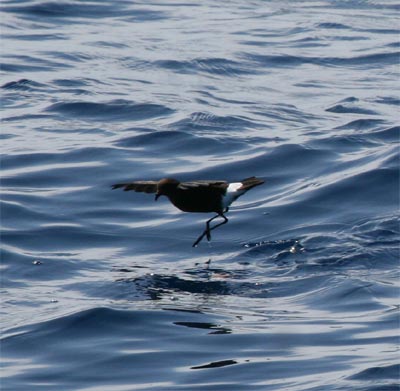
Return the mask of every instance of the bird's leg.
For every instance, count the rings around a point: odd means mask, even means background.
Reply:
[[[210,231],[211,231],[210,226],[210,222],[216,218],[220,216],[218,215],[215,216],[207,221],[206,224],[206,230],[204,231],[206,234],[207,240],[209,241],[211,240],[211,236]]]
[[[220,214],[217,214],[217,215],[206,221],[206,228],[203,232],[194,243],[192,246],[192,247],[196,247],[199,242],[203,239],[203,237],[207,235],[207,240],[209,241],[211,238],[210,232],[211,230],[209,225],[211,221],[220,216]]]
[[[225,219],[224,220],[224,221],[220,223],[217,224],[210,229],[208,230],[210,231],[218,227],[227,223],[228,222],[228,218],[223,214],[222,213],[218,215],[220,216]],[[210,232],[209,233],[210,235]]]
[[[206,228],[204,231],[198,238],[193,245],[193,247],[197,246],[198,243],[202,240],[204,236],[207,236],[207,240],[210,241],[211,239],[211,235],[210,231],[228,222],[228,220],[224,214],[222,213],[220,213],[210,219],[206,222]],[[224,218],[224,221],[220,223],[219,223],[214,226],[210,228],[210,222],[220,216]]]

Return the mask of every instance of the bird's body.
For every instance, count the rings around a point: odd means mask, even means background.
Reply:
[[[193,245],[196,246],[206,234],[209,241],[211,237],[210,231],[221,225],[229,221],[224,214],[228,209],[231,203],[250,189],[265,182],[257,177],[250,177],[238,182],[231,183],[221,180],[203,180],[183,182],[170,178],[165,178],[158,181],[139,181],[127,183],[116,184],[112,186],[113,189],[122,188],[126,191],[132,190],[137,192],[156,193],[156,200],[162,195],[167,196],[173,205],[185,212],[202,213],[214,212],[218,214],[206,222],[206,229]],[[224,217],[224,221],[210,228],[209,223],[218,216]]]

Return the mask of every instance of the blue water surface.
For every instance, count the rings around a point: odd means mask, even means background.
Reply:
[[[1,91],[2,110],[1,141],[2,305],[1,390],[201,391],[327,390],[386,391],[399,389],[399,102],[399,54],[398,3],[394,1],[232,1],[226,2],[39,0],[3,0],[1,7],[2,40]],[[156,203],[153,195],[111,190],[112,183],[163,178],[239,180],[254,175],[267,181],[238,200],[228,213],[229,223],[213,232],[212,242],[190,247],[212,215],[181,213],[163,197]]]

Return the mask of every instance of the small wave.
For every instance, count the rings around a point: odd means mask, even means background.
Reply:
[[[43,51],[42,54],[49,57],[55,58],[60,60],[74,63],[75,62],[84,62],[96,60],[96,56],[80,52],[73,52],[71,51],[67,53],[63,51],[56,50],[52,50],[50,51]]]
[[[164,12],[160,10],[155,10],[139,8],[134,9],[130,10],[130,12],[125,15],[124,20],[124,21],[128,22],[143,23],[151,21],[157,21],[165,19],[168,17],[168,13]]]
[[[54,222],[47,225],[45,223],[39,227],[28,227],[23,230],[12,230],[5,231],[2,235],[4,241],[11,245],[18,244],[20,251],[34,251],[41,252],[56,251],[61,248],[67,248],[72,251],[78,251],[85,248],[99,248],[108,246],[116,243],[113,233],[106,233],[93,230],[89,230],[79,224],[76,217],[73,219],[69,219],[68,222]],[[48,241],[49,237],[57,237],[58,241]],[[53,214],[56,212],[57,208],[53,206]],[[50,206],[47,211],[51,212]]]
[[[365,109],[360,107],[357,107],[353,106],[353,107],[341,105],[342,104],[339,104],[326,109],[327,112],[338,113],[342,114],[345,113],[361,114],[370,115],[376,115],[379,114],[375,111],[369,109]]]
[[[393,379],[395,380],[399,378],[400,368],[400,364],[396,364],[388,366],[372,367],[364,370],[348,378],[354,380],[371,381],[382,380]],[[384,390],[386,388],[381,388]]]
[[[16,168],[5,170],[3,173],[2,181],[7,186],[20,187],[29,186],[35,189],[39,188],[38,183],[43,185],[40,187],[46,187],[42,184],[51,184],[52,187],[67,186],[71,181],[75,184],[86,185],[88,176],[89,177],[93,178],[94,172],[106,164],[102,161],[94,161],[88,162],[42,164],[37,164],[28,170],[27,171],[26,166],[20,165]],[[75,175],[72,179],[70,173],[73,168]]]
[[[41,56],[15,55],[8,55],[3,57],[1,65],[1,69],[8,72],[12,73],[21,72],[29,72],[31,71],[40,72],[52,70],[60,70],[64,68],[70,68],[73,66],[61,61],[56,61],[45,58]]]
[[[264,67],[296,67],[308,64],[330,67],[350,67],[354,66],[359,67],[366,67],[369,69],[379,67],[386,65],[395,65],[398,63],[399,53],[395,52],[371,54],[351,57],[329,57],[297,56],[285,54],[267,55],[244,53],[243,57]]]
[[[16,138],[16,135],[12,134],[2,133],[0,135],[0,140],[4,140],[9,139]]]
[[[329,150],[321,150],[310,148],[295,144],[284,144],[276,147],[271,151],[267,153],[257,150],[250,154],[247,150],[241,157],[238,152],[235,159],[230,159],[226,162],[201,170],[198,174],[204,177],[226,177],[226,173],[234,173],[232,179],[237,179],[250,173],[256,176],[265,177],[265,169],[267,166],[269,174],[267,178],[270,186],[281,186],[289,184],[299,175],[303,175],[312,176],[319,172],[321,167],[329,166],[337,157],[336,153]],[[282,197],[279,194],[278,198]]]
[[[388,96],[390,97],[380,97],[374,101],[377,103],[392,105],[400,106],[400,99],[396,97],[392,97]]]
[[[278,55],[268,55],[254,54],[244,53],[243,57],[248,60],[264,67],[294,67],[302,65],[308,63],[312,63],[316,61],[315,58],[309,57],[310,58],[305,57],[290,55],[276,54]]]
[[[27,79],[18,79],[20,80],[8,82],[2,85],[0,88],[5,89],[12,90],[16,90],[27,91],[34,90],[41,87],[43,87],[46,85]]]
[[[272,119],[281,121],[285,123],[289,122],[300,123],[302,124],[307,123],[311,120],[316,118],[316,116],[303,111],[296,107],[297,106],[281,103],[283,104],[278,104],[270,105],[263,107],[260,111],[257,107],[257,110],[252,110],[253,113],[263,117],[271,118]]]
[[[389,48],[399,49],[400,47],[400,42],[393,42],[388,44],[385,46]]]
[[[107,103],[83,102],[83,101],[78,102],[56,103],[46,108],[45,111],[49,112],[53,112],[72,117],[97,119],[101,120],[105,118],[116,121],[133,120],[141,120],[151,118],[166,116],[171,114],[175,111],[163,105],[148,103],[135,103],[130,101],[118,100]]]
[[[349,26],[344,24],[332,22],[323,22],[325,23],[320,23],[316,26],[317,28],[326,29],[331,29],[350,30],[353,28]]]
[[[199,137],[186,132],[172,131],[161,131],[132,136],[120,139],[114,145],[125,148],[142,149],[151,151],[151,147],[155,147],[158,155],[161,151],[166,152],[173,152],[175,156],[187,155],[190,152],[194,156],[204,156],[219,152],[223,148],[226,153],[233,152],[244,147],[243,143],[225,138],[221,141],[214,137]]]
[[[210,130],[214,131],[225,130],[232,130],[230,131],[259,127],[260,125],[256,122],[244,117],[231,115],[225,116],[220,116],[207,112],[194,112],[188,117],[170,125],[172,129],[193,130]]]
[[[352,103],[359,102],[359,99],[353,96],[349,96],[349,97],[343,99],[338,103]]]
[[[336,157],[335,153],[331,151],[315,149],[295,144],[286,144],[275,147],[273,151],[262,156],[256,158],[256,165],[261,165],[265,167],[269,167],[269,171],[274,171],[274,168],[279,168],[279,172],[284,176],[288,174],[292,174],[298,171],[301,172],[306,172],[310,175],[309,169],[317,168],[320,164],[324,166],[330,161]]]
[[[372,68],[381,67],[385,65],[397,65],[399,57],[399,52],[385,52],[383,53],[375,53],[357,56],[349,57],[335,57],[321,58],[316,61],[321,65],[330,66],[357,66],[370,69]]]
[[[79,18],[93,18],[119,16],[124,15],[124,11],[126,7],[125,3],[120,3],[117,8],[114,4],[91,3],[69,2],[60,1],[60,2],[49,1],[45,2],[41,2],[27,5],[7,6],[2,7],[3,12],[7,12],[21,14],[28,18],[32,19],[37,17],[44,18],[70,18],[74,17]]]
[[[347,129],[356,130],[370,130],[379,126],[385,123],[385,120],[379,119],[359,119],[350,122],[344,125],[339,126],[334,129],[343,130]]]
[[[387,128],[383,130],[372,132],[368,134],[368,138],[372,139],[376,139],[386,143],[389,142],[394,142],[398,143],[400,139],[400,126],[395,126],[393,127]]]
[[[353,214],[358,210],[362,213],[365,208],[375,208],[377,213],[385,211],[389,212],[398,205],[399,199],[397,192],[399,185],[399,177],[397,168],[378,168],[359,173],[325,186],[315,189],[312,193],[307,195],[307,203],[316,206],[322,206],[329,209],[334,210],[339,214],[340,211],[351,210]]]
[[[88,80],[84,79],[56,79],[51,82],[57,86],[62,87],[75,87],[73,88],[81,87],[85,87],[89,85],[90,84]]]
[[[243,63],[223,58],[200,58],[188,61],[168,60],[161,60],[154,62],[154,65],[160,68],[169,69],[175,72],[184,73],[205,73],[214,75],[233,76],[252,74],[256,73],[255,69],[251,67],[248,67]]]
[[[3,227],[8,230],[13,229],[17,229],[23,225],[26,229],[36,227],[39,220],[41,223],[53,221],[53,216],[47,212],[39,212],[32,209],[31,207],[25,206],[19,202],[13,201],[5,201],[0,201],[0,206],[3,220],[8,222],[6,226]]]
[[[25,115],[20,115],[7,117],[3,118],[3,121],[8,122],[14,122],[12,121],[18,122],[26,120],[38,120],[47,119],[51,116],[43,114],[27,114]]]
[[[89,44],[90,46],[108,48],[120,48],[122,49],[129,48],[129,45],[120,42],[112,41],[97,41]]]
[[[32,42],[48,40],[49,41],[53,40],[57,41],[62,40],[66,40],[70,39],[66,36],[61,34],[43,34],[39,33],[37,34],[12,34],[14,35],[9,34],[8,33],[7,38],[12,39],[23,41],[34,41]]]
[[[0,66],[1,70],[7,72],[11,73],[26,72],[41,72],[48,71],[50,67],[37,65],[20,64],[8,62],[2,62]],[[67,67],[60,64],[59,63],[60,67]]]

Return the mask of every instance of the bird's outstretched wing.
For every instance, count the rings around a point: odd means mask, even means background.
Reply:
[[[124,183],[116,184],[112,185],[112,189],[124,188],[122,189],[125,191],[130,191],[132,190],[137,192],[152,193],[156,193],[157,191],[157,181],[137,181],[129,183]]]
[[[222,192],[224,192],[228,186],[228,182],[221,180],[199,180],[197,181],[181,182],[178,186],[178,188],[184,190],[195,189],[204,188],[202,189],[209,188],[213,188]]]

